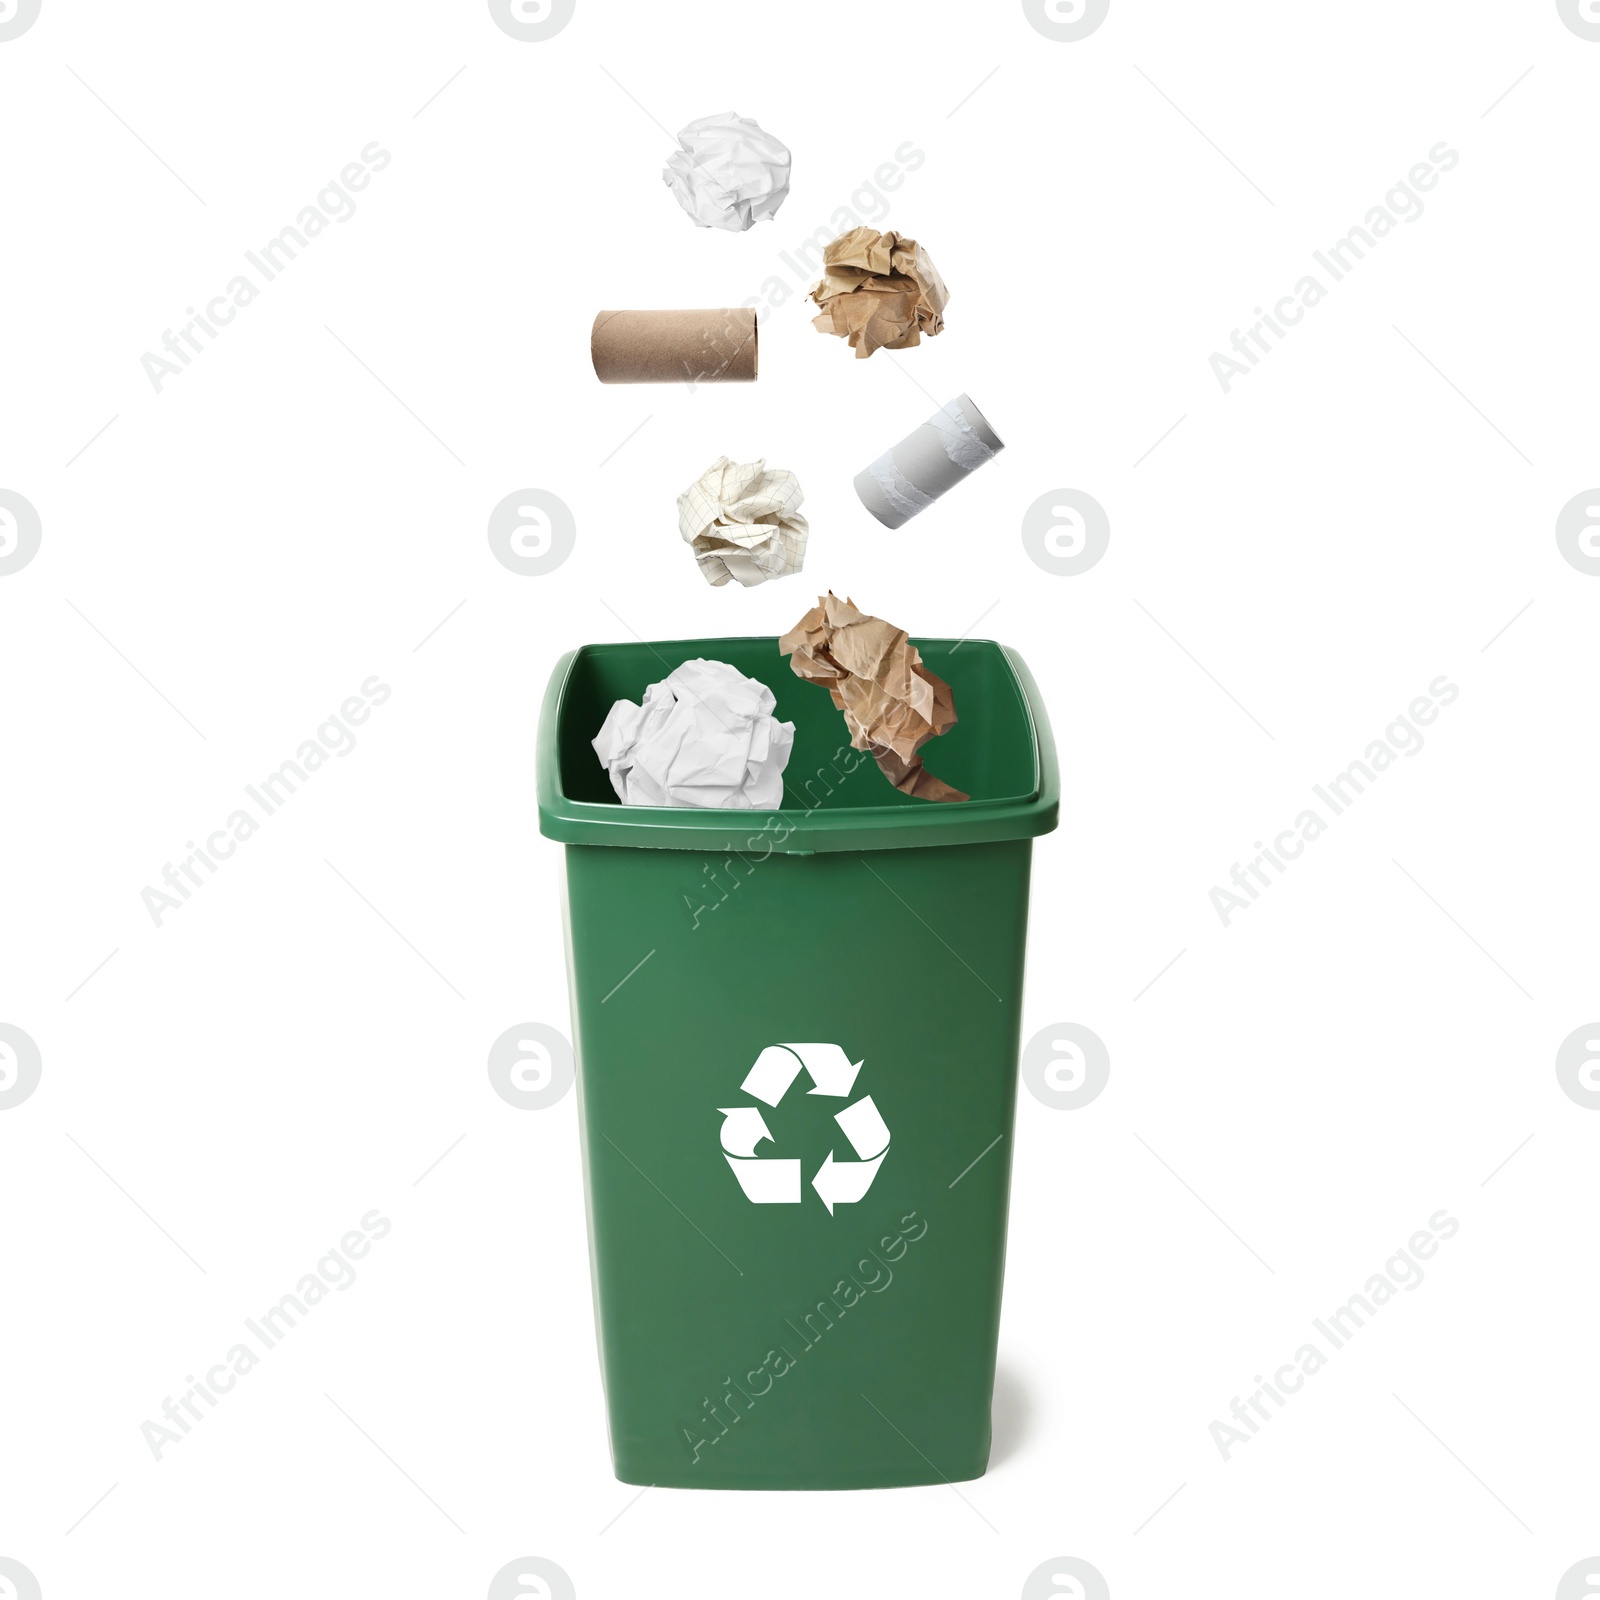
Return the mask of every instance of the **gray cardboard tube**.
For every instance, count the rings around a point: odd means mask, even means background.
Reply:
[[[888,528],[899,528],[1004,448],[1004,444],[969,397],[963,393],[855,477],[853,486],[868,511]]]
[[[602,383],[644,383],[753,382],[757,378],[758,340],[755,310],[740,308],[688,310],[603,310],[596,315],[591,332],[591,355],[596,375]]]

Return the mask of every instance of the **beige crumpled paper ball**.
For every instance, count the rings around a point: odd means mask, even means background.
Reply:
[[[712,586],[724,585],[732,578],[747,587],[801,571],[809,531],[807,521],[797,513],[804,497],[796,476],[788,470],[766,468],[763,460],[740,465],[722,456],[677,499],[681,537],[693,548],[702,573]]]

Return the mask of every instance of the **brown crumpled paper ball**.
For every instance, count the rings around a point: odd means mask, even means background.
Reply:
[[[901,349],[918,345],[925,331],[930,337],[943,331],[942,313],[950,295],[926,251],[914,240],[861,225],[831,242],[824,251],[824,277],[810,292],[821,311],[812,324],[821,331],[846,338],[860,360],[880,348]]]
[[[829,689],[836,708],[843,712],[854,749],[869,751],[893,787],[910,796],[935,801],[963,801],[971,798],[927,772],[917,751],[928,741],[957,722],[950,686],[927,670],[905,631],[864,613],[830,593],[778,642],[781,654],[790,655],[795,675]]]

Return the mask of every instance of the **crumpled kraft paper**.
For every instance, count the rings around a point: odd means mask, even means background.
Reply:
[[[763,460],[739,465],[722,456],[677,498],[680,534],[693,548],[702,573],[712,586],[723,586],[731,578],[748,587],[802,570],[809,529],[806,519],[797,513],[805,497],[793,472],[766,468]]]
[[[941,332],[948,290],[926,251],[917,242],[891,231],[882,233],[862,225],[833,240],[824,250],[824,277],[810,292],[821,311],[812,324],[821,331],[846,338],[860,360],[881,348],[896,350],[919,345],[923,333],[933,336]]]
[[[927,772],[918,753],[924,744],[957,722],[950,686],[923,666],[921,656],[904,631],[856,609],[830,592],[779,641],[780,652],[789,656],[796,675],[829,689],[836,708],[843,711],[853,748],[869,751],[891,784],[903,793],[932,801],[963,801],[971,798]]]
[[[782,806],[783,774],[793,746],[794,724],[774,719],[775,697],[770,689],[724,662],[699,658],[686,662],[646,691],[642,706],[627,700],[616,701],[592,744],[623,804],[728,809],[775,809]]]
[[[731,112],[700,118],[679,131],[680,148],[669,157],[662,176],[685,212],[700,226],[740,232],[748,230],[756,220],[773,218],[788,193],[792,157],[786,146],[760,128],[754,120]]]

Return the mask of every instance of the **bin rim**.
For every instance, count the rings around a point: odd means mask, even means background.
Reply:
[[[539,825],[542,835],[569,844],[688,850],[706,853],[755,851],[794,855],[987,843],[1038,837],[1056,828],[1059,808],[1059,775],[1053,738],[1036,682],[1020,654],[995,640],[931,638],[912,642],[929,645],[988,644],[999,650],[1016,680],[1032,736],[1035,769],[1032,793],[1003,799],[927,804],[916,807],[859,807],[729,810],[637,806],[574,800],[563,791],[560,766],[559,723],[575,665],[589,651],[606,648],[605,643],[586,644],[563,654],[553,669],[542,704],[537,736],[536,775]],[[711,656],[721,644],[778,642],[776,636],[742,635],[651,643],[681,649],[686,644]]]

